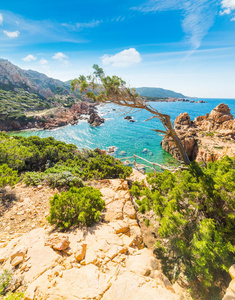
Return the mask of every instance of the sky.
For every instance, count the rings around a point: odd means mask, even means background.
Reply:
[[[82,74],[89,75],[92,71],[92,65],[96,63],[102,67],[107,75],[119,75],[132,87],[159,87],[180,92],[187,96],[218,98],[235,98],[235,0],[109,0],[72,0],[68,1],[42,0],[2,1],[0,9],[0,57],[8,60],[24,69],[33,69],[50,76],[64,81],[75,78]]]

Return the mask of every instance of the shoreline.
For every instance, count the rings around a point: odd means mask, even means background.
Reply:
[[[8,119],[1,123],[0,124],[0,131],[5,132],[18,132],[40,130],[51,130],[63,127],[69,125],[76,125],[79,121],[83,120],[87,120],[87,122],[93,126],[98,126],[104,123],[104,119],[99,116],[96,108],[97,104],[88,102],[80,102],[71,106],[71,108],[59,108],[55,116],[49,113],[42,116],[44,117],[38,116],[37,115],[33,116],[32,115],[30,119],[26,118],[28,117],[11,120]]]
[[[64,127],[68,125],[76,125],[79,121],[83,120],[87,120],[92,126],[99,126],[104,123],[104,119],[98,114],[97,107],[99,104],[88,102],[80,102],[76,103],[69,108],[62,107],[58,109],[56,116],[51,117],[52,113],[47,112],[41,116],[37,114],[29,116],[34,119],[29,121],[14,119],[16,120],[5,120],[4,124],[0,124],[0,131],[5,132],[20,132],[29,131],[52,130]],[[167,99],[159,99],[154,101],[153,99],[148,99],[147,102],[162,103],[184,102],[191,103],[207,103],[206,101],[200,100],[196,101],[187,99],[173,98],[169,98]],[[91,119],[89,121],[91,114],[93,114]]]

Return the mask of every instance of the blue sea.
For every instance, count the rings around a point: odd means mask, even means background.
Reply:
[[[121,158],[133,156],[134,153],[150,161],[170,166],[176,164],[175,159],[161,148],[160,143],[163,137],[155,133],[150,129],[164,129],[160,121],[156,119],[145,121],[152,115],[145,111],[136,111],[134,110],[130,112],[112,104],[98,107],[99,115],[105,118],[105,123],[98,127],[92,127],[85,121],[81,121],[76,125],[70,125],[52,130],[24,131],[16,135],[28,136],[36,135],[43,138],[51,136],[58,140],[68,143],[76,144],[79,149],[86,148],[93,149],[98,148],[107,150],[109,146],[115,146],[117,149],[114,156]],[[204,99],[200,98],[208,103],[170,102],[172,103],[162,102],[152,102],[151,105],[163,113],[169,114],[173,122],[181,112],[188,112],[192,120],[196,117],[207,114],[220,103],[226,103],[231,109],[231,113],[235,116],[235,99]],[[132,116],[136,122],[131,123],[124,119],[126,114]]]

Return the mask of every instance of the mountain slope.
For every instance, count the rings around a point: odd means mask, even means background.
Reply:
[[[53,97],[59,91],[65,95],[70,95],[70,87],[61,81],[56,79],[50,78],[44,74],[31,70],[24,70],[16,66],[7,60],[0,59],[0,89],[7,90],[15,90],[20,88],[31,93],[35,93],[44,98]]]
[[[184,94],[178,93],[173,91],[160,88],[145,87],[141,87],[139,88],[135,88],[136,91],[139,95],[149,97],[164,97],[181,98],[185,98],[186,96],[182,95]]]

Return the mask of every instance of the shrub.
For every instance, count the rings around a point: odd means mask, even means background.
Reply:
[[[73,187],[67,192],[62,192],[60,195],[56,194],[54,196],[50,201],[50,214],[48,220],[50,224],[54,224],[62,229],[67,229],[74,225],[80,224],[90,226],[94,223],[100,221],[101,212],[104,208],[106,203],[102,200],[100,191],[95,189],[92,187],[87,187],[77,188]]]
[[[145,219],[145,223],[146,227],[149,227],[150,223],[149,219]]]
[[[63,143],[52,138],[44,138],[42,139],[36,136],[28,137],[29,138],[15,136],[11,137],[3,133],[0,133],[0,164],[6,163],[10,167],[21,172],[30,171],[45,171],[46,174],[55,173],[60,173],[66,171],[70,172],[74,176],[78,176],[85,180],[94,179],[125,178],[131,174],[133,168],[124,166],[120,161],[108,155],[99,154],[97,151],[88,150],[78,151],[75,145]]]
[[[24,294],[22,293],[15,293],[9,292],[9,288],[11,288],[11,285],[13,280],[11,271],[5,269],[1,275],[0,273],[0,295],[0,299],[9,300],[17,300],[24,299]],[[4,298],[1,297],[2,296],[4,296]]]
[[[131,191],[137,198],[136,202],[140,205],[140,212],[144,212],[148,210],[154,210],[160,223],[158,232],[160,236],[159,240],[161,244],[156,250],[163,263],[166,262],[167,270],[163,268],[165,272],[171,270],[176,270],[175,275],[170,271],[167,275],[176,280],[178,274],[183,271],[189,280],[197,280],[204,288],[212,286],[215,283],[221,283],[228,278],[227,271],[231,264],[233,264],[233,256],[235,252],[234,243],[235,221],[235,158],[230,158],[226,157],[220,161],[209,163],[206,168],[202,168],[196,163],[192,162],[188,170],[178,172],[173,174],[168,171],[162,173],[157,173],[155,178],[150,174],[147,179],[150,188],[148,188],[135,184]]]
[[[7,185],[7,184],[12,185],[16,184],[19,180],[19,179],[17,175],[17,171],[13,171],[12,169],[7,166],[7,164],[2,164],[4,165],[0,165],[0,188],[1,188]]]
[[[72,187],[76,186],[77,187],[83,187],[83,183],[80,177],[72,174],[70,171],[65,171],[61,172],[55,173],[39,172],[27,172],[24,177],[24,181],[26,185],[32,185],[36,186],[44,183],[54,188],[57,187]]]
[[[36,186],[42,184],[46,176],[44,173],[36,172],[27,172],[24,177],[24,181],[26,185],[32,185]]]
[[[5,295],[7,288],[11,280],[12,274],[9,270],[5,269],[1,275],[0,273],[0,296],[3,295]]]
[[[53,187],[63,187],[61,186],[68,187],[83,187],[83,183],[80,177],[72,175],[72,173],[68,171],[65,171],[61,173],[52,173],[48,174],[45,178],[45,182],[49,185]]]

